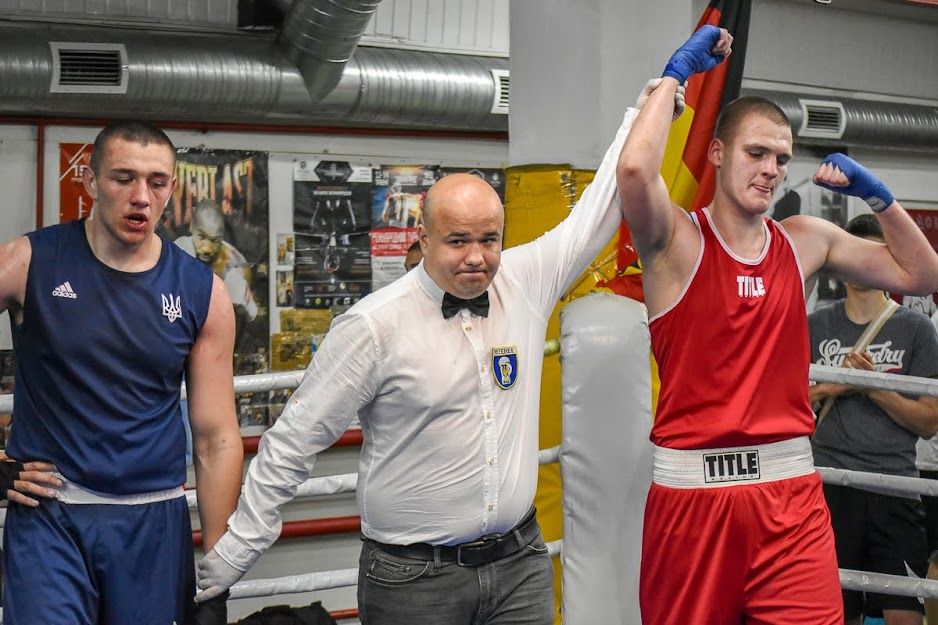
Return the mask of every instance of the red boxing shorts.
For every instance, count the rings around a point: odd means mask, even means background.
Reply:
[[[641,571],[640,600],[643,625],[757,625],[843,625],[843,609],[834,538],[819,476],[813,468],[810,444],[805,437],[771,444],[716,450],[655,449],[655,473],[645,511]]]

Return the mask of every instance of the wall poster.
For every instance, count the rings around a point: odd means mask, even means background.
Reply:
[[[321,161],[311,158],[294,160],[294,220],[295,242],[293,288],[295,307],[300,308],[323,308],[352,305],[371,291],[372,274],[369,247],[369,233],[371,225],[368,212],[373,170],[370,165],[355,165],[341,161]]]

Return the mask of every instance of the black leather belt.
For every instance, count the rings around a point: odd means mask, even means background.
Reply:
[[[484,565],[504,558],[518,552],[535,539],[540,531],[536,518],[535,509],[534,508],[511,530],[502,534],[483,537],[475,541],[452,546],[436,546],[425,543],[419,543],[408,545],[394,545],[370,541],[382,550],[397,556],[429,561],[435,558],[435,551],[439,550],[440,561],[455,562],[461,566],[471,567]]]

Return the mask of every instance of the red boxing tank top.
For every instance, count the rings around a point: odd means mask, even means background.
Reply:
[[[765,219],[766,245],[760,258],[750,261],[734,255],[713,226],[706,208],[691,214],[701,234],[701,249],[696,268],[678,301],[650,320],[651,343],[659,368],[661,383],[659,402],[650,440],[658,446],[680,449],[698,449],[768,443],[811,434],[815,426],[807,392],[810,352],[802,271],[793,245],[784,230],[773,220]]]

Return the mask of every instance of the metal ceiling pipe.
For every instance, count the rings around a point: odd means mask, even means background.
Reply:
[[[498,88],[491,69],[508,69],[508,59],[435,53],[383,48],[360,48],[344,70],[335,89],[319,103],[312,102],[303,77],[270,35],[255,33],[224,35],[154,32],[144,30],[15,23],[0,23],[0,114],[99,118],[106,119],[136,117],[177,121],[327,125],[467,131],[507,131],[507,115],[490,113]],[[122,43],[127,50],[128,92],[121,94],[50,93],[54,65],[49,43],[55,41],[87,43]]]
[[[323,99],[339,83],[346,64],[352,56],[375,11],[381,0],[295,0],[286,14],[278,42],[289,60],[295,64],[303,78],[312,99],[317,102]]]
[[[830,146],[856,146],[873,148],[918,151],[938,151],[938,108],[916,105],[803,94],[750,90],[746,90],[745,94],[765,97],[779,106],[790,119],[798,142],[797,132],[804,122],[804,113],[801,100],[840,102],[844,108],[844,130],[840,139],[815,137],[800,139],[800,142]]]

